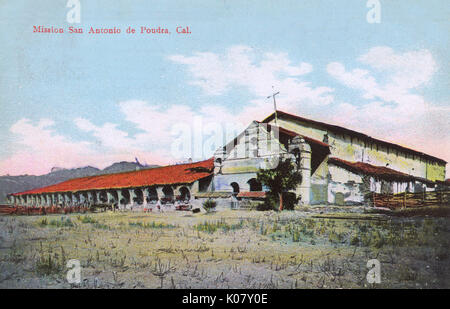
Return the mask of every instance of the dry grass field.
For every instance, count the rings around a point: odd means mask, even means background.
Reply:
[[[188,212],[149,213],[111,212],[80,214],[36,216],[0,216],[0,287],[5,288],[224,288],[432,288],[450,288],[450,217],[396,217],[379,214],[316,209],[316,211],[287,211],[283,212],[231,211],[193,214]],[[82,267],[82,280],[80,284],[69,284],[66,279],[66,262],[71,259],[78,259]],[[375,258],[381,262],[381,284],[369,284],[366,279],[367,261]]]

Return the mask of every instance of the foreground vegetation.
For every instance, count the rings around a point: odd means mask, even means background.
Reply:
[[[160,213],[106,213],[33,216],[0,216],[0,288],[18,287],[147,288],[387,288],[450,288],[449,246],[450,242],[450,218],[417,216],[404,218],[382,214],[302,212],[298,211],[274,212],[223,211],[214,213],[194,214],[184,212]],[[66,262],[71,259],[78,259],[82,267],[82,283],[70,286],[66,279]],[[367,261],[375,258],[381,262],[381,284],[369,284],[366,279]]]

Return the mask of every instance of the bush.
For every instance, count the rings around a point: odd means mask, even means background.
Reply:
[[[296,205],[297,205],[300,199],[300,197],[296,197],[296,194],[292,192],[286,192],[284,193],[283,194],[283,206],[285,210],[294,210],[295,206]]]
[[[211,199],[207,199],[203,204],[204,209],[208,212],[210,212],[216,208],[217,204],[217,202],[216,201]]]
[[[83,223],[98,223],[98,221],[93,218],[89,216],[77,216],[77,219]]]
[[[260,204],[255,208],[260,211],[278,210],[279,204],[279,198],[273,194],[269,192],[266,193],[266,198],[264,202],[265,203]],[[296,197],[296,194],[292,192],[284,192],[283,195],[283,208],[286,210],[294,210],[295,206],[296,206],[300,199],[300,197]]]
[[[206,221],[205,222],[194,225],[193,228],[198,231],[208,232],[209,233],[213,233],[217,231],[218,229],[222,229],[225,232],[237,230],[242,228],[245,222],[241,219],[239,223],[233,224],[228,224],[224,219],[220,219],[222,220],[212,222]]]
[[[398,278],[402,281],[416,281],[418,276],[418,273],[406,265],[401,264],[398,268],[397,273]]]
[[[35,267],[36,272],[41,275],[50,275],[59,273],[63,268],[64,266],[59,264],[57,259],[49,253],[47,256],[41,256],[36,260]]]
[[[359,237],[357,235],[353,235],[350,241],[350,244],[354,246],[358,246],[359,244]]]
[[[47,218],[45,218],[41,219],[41,220],[38,224],[41,226],[47,226],[48,225],[48,221]]]
[[[54,227],[73,227],[75,226],[71,219],[67,217],[68,218],[61,217],[60,220],[54,219],[49,222],[48,225]]]
[[[138,222],[129,222],[129,226],[132,227],[136,227],[148,229],[162,229],[167,228],[169,229],[178,227],[175,225],[157,222],[152,222],[154,221],[146,223]]]
[[[277,208],[277,206],[276,201],[271,200],[268,196],[263,203],[259,203],[261,204],[257,205],[256,210],[261,211],[265,211],[276,210]]]

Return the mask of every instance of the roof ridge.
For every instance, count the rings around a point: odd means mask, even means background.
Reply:
[[[312,141],[321,145],[322,146],[326,147],[330,147],[330,145],[324,142],[314,138],[312,138],[306,135],[298,133],[294,131],[287,129],[284,127],[277,125],[266,123],[264,123],[271,126],[272,127],[278,127],[280,131],[280,132],[285,131],[287,132],[285,133],[291,133],[295,135],[299,136],[305,139]],[[263,124],[263,122],[258,121],[254,120],[259,124]]]
[[[327,162],[333,164],[340,163],[344,165],[350,169],[357,170],[365,174],[371,175],[375,174],[380,176],[384,175],[379,173],[379,169],[386,173],[390,173],[390,176],[403,178],[414,179],[418,178],[418,177],[401,172],[385,166],[381,166],[375,165],[369,163],[358,161],[354,161],[354,162],[346,160],[336,157],[329,157]],[[377,171],[364,170],[360,165],[367,166]]]
[[[371,136],[367,134],[337,125],[327,123],[307,118],[279,110],[276,110],[277,115],[284,115],[299,119],[302,121],[314,123],[318,125],[324,126],[330,128],[347,131],[350,135],[350,133],[361,136],[366,138],[380,143],[387,144],[393,147],[397,147],[405,151],[416,153],[417,155],[421,155],[432,159],[440,162],[447,163],[447,161],[429,154],[400,145],[395,143],[382,140]],[[265,123],[271,120],[275,116],[275,111],[260,122]]]
[[[150,170],[155,170],[170,167],[181,166],[186,165],[190,165],[202,163],[213,159],[213,157],[210,158],[205,160],[188,163],[176,164],[172,164],[161,166],[151,168],[135,170],[133,171],[125,171],[113,173],[98,174],[98,175],[87,176],[74,178],[71,178],[65,181],[80,179],[97,177],[110,176],[132,173],[144,172]]]
[[[189,163],[170,165],[141,170],[131,171],[116,173],[96,175],[83,177],[73,178],[50,185],[20,192],[13,193],[13,195],[34,194],[46,192],[57,192],[84,191],[77,188],[82,182],[85,186],[87,180],[92,186],[93,182],[95,185],[104,184],[109,181],[110,188],[123,188],[130,187],[129,185],[125,186],[118,186],[117,180],[118,182],[124,181],[129,182],[129,175],[135,174],[138,179],[145,184],[137,184],[135,187],[146,186],[148,182],[145,177],[151,177],[157,181],[158,175],[162,169],[171,167],[175,168],[182,169],[185,174],[180,173],[175,170],[173,175],[166,177],[170,180],[160,184],[190,183],[196,180],[195,177],[188,176],[187,170],[191,167],[195,168],[196,166],[200,166],[205,163],[211,163],[212,166],[213,157],[210,158],[205,160]],[[102,188],[93,186],[91,188],[87,188],[84,190],[98,190]],[[206,171],[193,173],[191,170],[190,174],[209,174]],[[68,190],[68,188],[62,188],[65,186],[72,186],[74,190]],[[151,184],[147,186],[158,185],[158,183]],[[149,173],[154,175],[145,175]],[[206,178],[207,175],[201,176]],[[164,175],[168,175],[167,173],[163,173]],[[177,176],[180,179],[176,179]]]

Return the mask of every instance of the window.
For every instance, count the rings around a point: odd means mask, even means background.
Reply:
[[[236,182],[234,182],[229,185],[232,187],[233,191],[233,195],[237,195],[240,191],[239,186]]]

